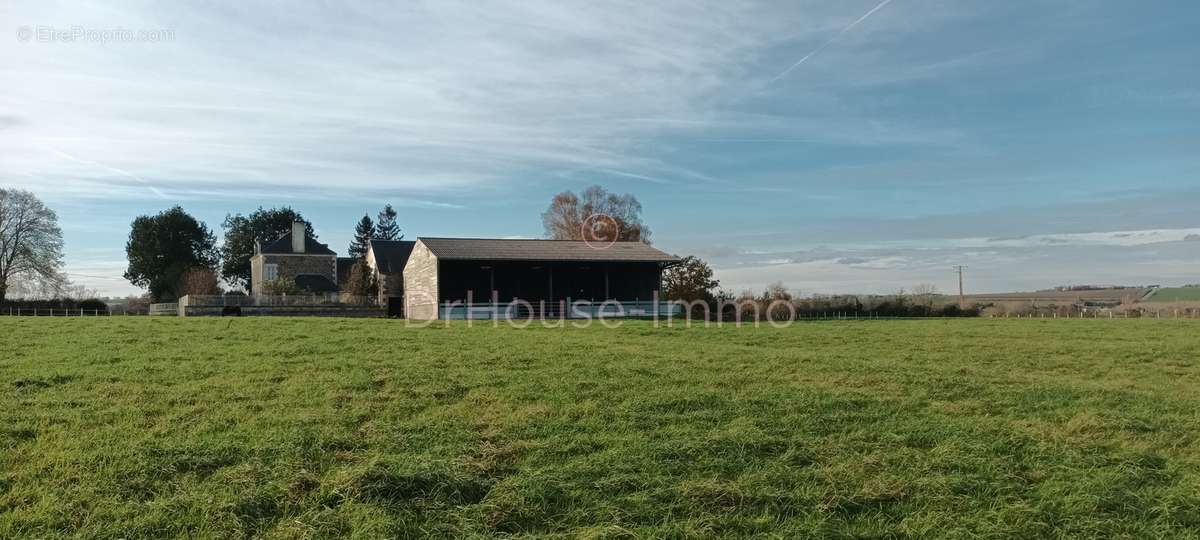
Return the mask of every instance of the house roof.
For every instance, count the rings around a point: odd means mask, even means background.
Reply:
[[[370,240],[370,248],[374,254],[378,271],[382,273],[393,273],[402,272],[416,242],[400,240]]]
[[[618,242],[608,245],[567,240],[512,239],[444,238],[434,238],[420,237],[420,241],[439,259],[452,260],[562,261],[657,262],[676,262],[680,259],[641,242]]]
[[[335,292],[339,291],[338,286],[331,281],[326,276],[311,274],[301,274],[294,277],[294,280],[297,287],[304,290],[315,293]]]
[[[262,245],[260,249],[260,253],[269,254],[295,254],[292,249],[292,233],[290,232],[272,242]],[[325,244],[319,243],[314,239],[306,235],[305,240],[305,254],[337,255]]]

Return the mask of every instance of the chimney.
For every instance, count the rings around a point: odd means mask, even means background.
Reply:
[[[305,253],[306,235],[306,225],[303,221],[297,220],[292,223],[292,235],[291,239],[292,243],[292,251],[295,253]]]

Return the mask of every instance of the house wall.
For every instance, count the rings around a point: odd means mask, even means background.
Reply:
[[[251,275],[250,290],[253,294],[257,294],[262,290],[263,272],[263,255],[259,254],[255,254],[250,258],[251,268]]]
[[[278,268],[278,276],[292,278],[302,274],[315,275],[322,275],[336,283],[336,255],[288,254],[257,254],[251,258],[252,284],[252,292],[257,295],[262,293],[263,269],[264,264],[276,264]]]
[[[373,247],[368,247],[365,259],[368,265],[373,271],[374,276],[379,286],[379,298],[380,302],[386,302],[389,297],[401,297],[404,293],[403,272],[396,272],[384,273],[379,271],[379,265]]]
[[[438,315],[439,292],[438,287],[438,259],[419,239],[413,249],[402,274],[403,288],[405,292],[405,312],[407,317],[411,319],[426,320],[436,319]]]

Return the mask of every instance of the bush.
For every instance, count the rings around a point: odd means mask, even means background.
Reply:
[[[281,295],[295,295],[305,293],[302,289],[298,287],[294,280],[286,277],[279,277],[273,280],[268,280],[263,282],[263,294],[276,296]]]
[[[36,310],[58,310],[77,311],[82,309],[89,314],[92,312],[107,313],[109,309],[106,303],[97,299],[78,300],[66,298],[58,299],[28,300],[20,300],[6,299],[0,303],[0,311],[6,314],[11,310],[31,311]]]

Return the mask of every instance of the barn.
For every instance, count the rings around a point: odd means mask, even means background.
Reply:
[[[481,319],[534,316],[551,317],[640,316],[663,314],[678,307],[661,301],[662,271],[680,259],[640,242],[620,242],[604,245],[595,245],[580,241],[515,239],[441,238],[420,237],[406,250],[402,276],[405,315],[412,319]]]

